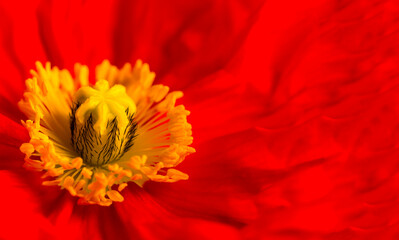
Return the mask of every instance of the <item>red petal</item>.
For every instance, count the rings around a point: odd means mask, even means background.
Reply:
[[[66,2],[62,1],[42,2],[38,9],[38,18],[40,25],[39,31],[42,43],[45,48],[47,56],[53,65],[63,68],[73,69],[73,65],[77,62],[88,64],[94,71],[94,66],[104,59],[108,59],[112,57],[111,41],[113,36],[114,15],[115,1],[105,1],[101,2],[95,1],[84,1],[76,0]]]
[[[115,230],[121,228],[126,230],[128,238],[146,239],[151,240],[172,238],[177,239],[219,239],[223,236],[232,239],[239,239],[239,233],[237,229],[227,224],[216,222],[178,216],[173,212],[169,212],[161,206],[146,192],[137,186],[130,185],[128,189],[124,191],[125,202],[120,203],[116,203],[115,206],[122,225],[118,226],[114,225]]]
[[[204,1],[186,3],[182,1],[150,2],[120,2],[114,42],[115,48],[115,60],[118,66],[141,58],[150,63],[151,68],[155,71],[164,84],[180,89],[197,80],[221,68],[228,62],[240,45],[253,21],[262,1],[257,1],[249,3],[245,1],[224,1],[220,2]]]
[[[265,107],[258,92],[245,88],[246,82],[226,72],[221,71],[193,84],[184,91],[185,96],[180,100],[191,113],[188,119],[193,128],[194,145],[200,144],[204,141],[245,130],[252,128],[258,123],[260,113],[264,111]]]
[[[182,216],[188,216],[215,220],[228,223],[237,226],[241,226],[258,217],[258,209],[255,202],[255,197],[262,188],[284,176],[284,173],[277,171],[270,171],[265,169],[266,163],[264,156],[264,151],[265,139],[261,132],[254,130],[250,130],[222,137],[203,143],[197,147],[197,152],[179,166],[179,169],[189,174],[189,180],[171,184],[147,183],[145,189],[151,193],[160,203],[172,212],[177,213]]]
[[[41,202],[40,198],[27,184],[20,180],[19,176],[7,171],[0,171],[0,188],[2,192],[0,200],[0,210],[2,214],[0,222],[1,227],[0,236],[1,239],[33,239],[54,238],[54,230],[46,217],[42,214],[39,203]]]
[[[265,127],[264,132],[269,140],[265,145],[268,168],[288,169],[287,176],[274,183],[259,195],[260,218],[258,223],[248,227],[248,237],[281,238],[312,238],[351,239],[396,238],[398,218],[394,214],[398,201],[398,153],[397,148],[398,136],[398,105],[397,50],[397,5],[390,1],[349,1],[332,5],[311,1],[298,3],[290,13],[286,6],[287,2],[265,4],[257,31],[250,36],[254,45],[247,45],[249,60],[261,55],[253,64],[263,67],[249,79],[257,79],[251,82],[267,95],[268,108],[255,124]],[[248,59],[244,71],[254,67]],[[254,75],[266,80],[263,85]],[[264,30],[273,34],[265,36]],[[259,36],[258,42],[254,36]]]
[[[34,62],[38,60],[44,61],[45,57],[38,30],[38,22],[35,15],[35,11],[38,5],[38,1],[31,1],[24,3],[24,7],[21,9],[20,3],[9,1],[0,3],[2,23],[0,35],[1,43],[1,49],[5,54],[1,54],[0,60],[13,62],[10,69],[2,65],[4,69],[7,69],[6,74],[9,85],[16,84],[24,84],[20,80],[29,75],[29,70],[34,66]],[[19,73],[17,74],[9,75],[11,69],[16,68]]]

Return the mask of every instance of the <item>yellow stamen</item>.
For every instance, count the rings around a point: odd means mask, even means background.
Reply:
[[[19,102],[19,106],[29,119],[22,122],[30,134],[30,141],[21,145],[20,149],[25,155],[25,167],[31,170],[44,171],[43,178],[50,178],[49,182],[44,180],[43,185],[51,186],[56,185],[67,190],[73,195],[79,197],[79,203],[109,206],[113,201],[120,202],[124,200],[120,192],[126,187],[128,182],[134,182],[140,186],[149,180],[161,182],[174,182],[188,179],[188,175],[174,169],[186,156],[196,151],[190,145],[192,141],[191,125],[187,121],[188,111],[181,105],[175,106],[177,99],[183,96],[182,92],[169,92],[169,88],[162,85],[153,85],[155,74],[149,70],[149,66],[138,60],[134,67],[127,63],[120,70],[106,61],[96,68],[96,85],[89,86],[87,66],[75,64],[75,78],[66,70],[60,70],[56,67],[51,68],[49,62],[44,66],[40,63],[36,63],[37,71],[31,71],[33,77],[25,81],[27,89],[24,94],[24,99]]]

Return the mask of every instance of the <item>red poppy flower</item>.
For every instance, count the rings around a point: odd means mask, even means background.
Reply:
[[[197,2],[123,1],[31,1],[21,6],[16,2],[0,2],[0,62],[3,67],[0,86],[1,139],[0,184],[2,192],[0,203],[0,239],[264,239],[395,239],[399,233],[395,213],[398,197],[396,149],[398,120],[397,95],[397,17],[399,5],[393,1],[356,1],[201,1]],[[116,138],[86,147],[84,137],[110,130],[108,117],[102,122],[100,116],[112,116],[118,129],[125,129],[124,138],[135,141],[132,146]],[[141,153],[122,164],[115,148],[105,146],[109,142],[115,143],[127,152],[134,148]],[[106,167],[102,175],[81,166],[96,165],[99,158]],[[68,143],[79,156],[72,156],[65,162],[61,151]],[[100,158],[99,148],[107,149],[115,159]],[[100,97],[108,106],[85,104]],[[37,61],[59,67],[54,69],[33,65]],[[135,124],[130,124],[132,109],[137,109]],[[93,117],[93,130],[82,131]],[[155,156],[157,160],[144,161],[142,155]],[[172,93],[168,99],[163,85],[170,87]],[[89,77],[86,83],[86,68],[75,63],[88,65]],[[140,62],[135,65],[137,58],[149,64],[150,70]],[[35,172],[23,167],[24,159],[28,168],[45,171]],[[159,151],[154,154],[142,154],[149,149]],[[185,94],[174,105],[180,90]],[[101,115],[103,108],[109,109],[110,114]],[[151,70],[156,74],[153,86]],[[179,128],[170,127],[175,120]],[[191,145],[191,125],[194,140]],[[184,105],[189,113],[177,105]]]

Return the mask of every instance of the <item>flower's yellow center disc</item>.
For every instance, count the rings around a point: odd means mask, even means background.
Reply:
[[[188,178],[187,174],[174,169],[187,155],[196,151],[188,145],[192,144],[191,126],[186,119],[189,113],[182,105],[175,106],[176,99],[182,96],[182,92],[170,92],[168,87],[161,85],[152,85],[155,75],[150,71],[148,65],[138,61],[133,68],[128,63],[120,70],[105,61],[96,68],[96,82],[94,86],[88,85],[88,70],[86,66],[75,64],[75,78],[66,70],[60,70],[47,63],[45,67],[37,62],[37,71],[32,71],[33,77],[26,81],[27,90],[19,104],[20,109],[27,115],[28,120],[23,123],[30,135],[30,142],[22,144],[21,151],[26,154],[25,167],[33,170],[46,172],[43,177],[53,178],[42,183],[46,185],[57,185],[68,190],[73,196],[78,196],[80,203],[98,204],[108,206],[114,201],[123,201],[123,196],[119,193],[126,187],[128,182],[134,182],[141,187],[145,181],[173,182]]]

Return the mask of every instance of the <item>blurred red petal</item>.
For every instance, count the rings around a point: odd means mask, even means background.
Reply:
[[[171,86],[175,89],[181,89],[197,80],[222,68],[234,54],[244,39],[263,1],[224,1],[218,2],[206,1],[186,3],[182,1],[162,2],[149,1],[145,2],[120,2],[114,41],[116,65],[121,65],[127,62],[131,62],[138,58],[144,59],[155,71],[164,84]]]
[[[264,149],[262,147],[266,141],[263,134],[256,130],[249,130],[238,133],[224,136],[205,142],[197,147],[197,153],[191,157],[191,161],[187,161],[181,164],[180,169],[188,173],[190,177],[189,181],[184,181],[173,184],[166,184],[148,183],[145,188],[161,205],[166,207],[169,211],[177,213],[182,216],[195,217],[229,223],[236,227],[244,225],[258,217],[258,210],[255,201],[255,197],[265,185],[270,184],[280,178],[280,171],[268,171],[265,167],[266,160],[262,157]]]
[[[64,239],[76,239],[80,240],[87,239],[124,239],[129,236],[114,206],[105,208],[100,206],[92,205],[77,205],[77,199],[72,197],[65,191],[64,195],[60,196],[59,201],[55,201],[48,217],[54,225],[54,227],[59,235]]]
[[[234,227],[229,224],[206,220],[175,215],[175,212],[166,210],[160,205],[155,200],[152,196],[142,189],[136,186],[131,186],[124,192],[125,200],[123,203],[119,203],[114,206],[117,211],[118,217],[121,221],[119,226],[130,240],[131,238],[146,239],[167,239],[171,238],[182,239],[219,239],[223,236],[232,239],[239,239],[239,231]]]
[[[54,237],[54,231],[48,219],[42,214],[39,206],[40,198],[27,184],[20,180],[18,176],[8,171],[0,170],[0,187],[2,191],[2,196],[0,199],[0,210],[2,214],[0,222],[0,239],[32,239],[49,238]]]
[[[243,81],[224,71],[220,71],[192,84],[184,91],[185,95],[181,102],[192,112],[188,118],[193,127],[194,145],[200,144],[205,141],[226,135],[231,134],[252,128],[256,125],[259,113],[264,109],[263,104],[257,101],[257,92],[247,89]]]
[[[307,3],[301,2],[292,15],[279,15],[265,14],[286,12],[284,5],[288,2],[265,4],[260,20],[249,37],[245,54],[247,58],[238,72],[245,76],[255,64],[263,64],[255,74],[262,79],[273,79],[263,82],[254,76],[252,84],[265,93],[265,110],[263,116],[257,119],[256,125],[261,126],[269,141],[265,145],[266,167],[288,170],[286,177],[275,182],[258,196],[260,215],[259,221],[247,227],[248,238],[261,235],[266,238],[281,239],[303,238],[352,239],[395,238],[398,219],[393,214],[399,199],[397,193],[398,153],[397,149],[398,135],[398,93],[396,41],[398,36],[396,15],[399,7],[392,1],[354,1],[331,4]],[[272,35],[263,36],[265,26],[275,30]],[[268,42],[258,49],[257,41]],[[250,61],[260,54],[259,61]],[[273,22],[282,22],[277,27]]]
[[[37,18],[39,22],[39,30],[42,47],[44,47],[49,61],[54,65],[64,68],[73,69],[73,65],[77,62],[89,65],[92,69],[104,59],[112,59],[112,55],[111,40],[112,40],[115,15],[118,15],[115,11],[115,1],[103,1],[100,3],[97,1],[85,1],[75,0],[73,1],[42,1],[38,7],[37,12]]]

